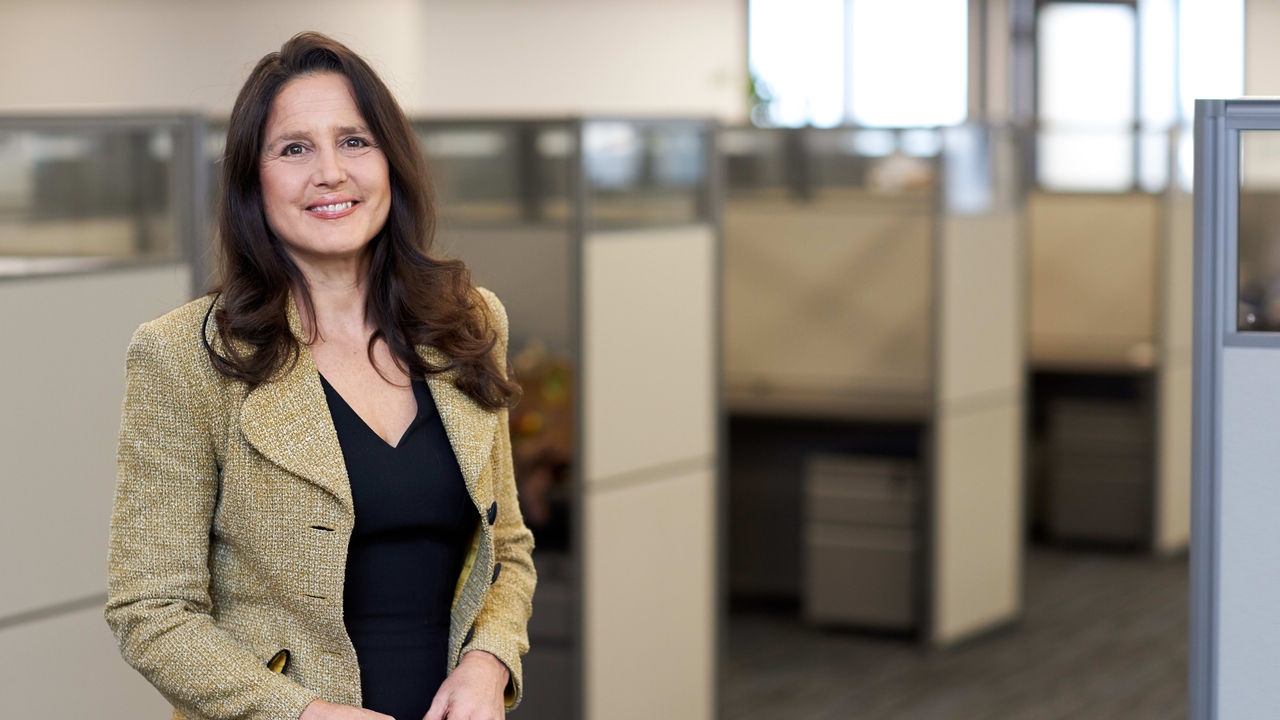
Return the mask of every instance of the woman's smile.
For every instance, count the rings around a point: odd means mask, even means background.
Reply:
[[[343,218],[353,213],[358,205],[358,201],[350,199],[344,200],[335,200],[326,198],[306,208],[308,213],[322,220],[331,220]]]

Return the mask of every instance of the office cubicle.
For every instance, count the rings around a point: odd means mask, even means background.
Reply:
[[[725,400],[730,417],[731,587],[739,597],[799,599],[815,622],[867,625],[905,631],[942,645],[1013,620],[1021,607],[1024,263],[1014,132],[1007,128],[966,126],[946,129],[723,129],[721,140],[728,186],[725,208]],[[839,605],[866,607],[868,613],[839,615]],[[839,602],[814,600],[844,593]]]
[[[1031,256],[1030,362],[1033,373],[1033,516],[1046,537],[1056,541],[1141,547],[1168,553],[1185,549],[1189,540],[1190,457],[1187,441],[1190,426],[1191,222],[1189,133],[1174,130],[1123,137],[1143,146],[1148,160],[1131,187],[1106,192],[1036,188],[1027,197],[1027,223]]]
[[[1280,103],[1273,99],[1197,100],[1196,104],[1194,223],[1195,239],[1193,457],[1194,498],[1191,560],[1190,717],[1196,720],[1269,716],[1280,701],[1280,694],[1271,671],[1280,634],[1274,621],[1280,590],[1274,571],[1280,540],[1275,519],[1277,500],[1275,473],[1280,457],[1274,431],[1280,399],[1276,369],[1280,356],[1275,294],[1277,279],[1276,197],[1280,187]]]
[[[535,536],[539,581],[530,628],[532,648],[525,664],[526,700],[519,713],[528,718],[650,717],[655,707],[679,717],[709,718],[715,714],[718,630],[718,349],[716,341],[719,236],[712,128],[705,122],[583,118],[539,121],[478,119],[418,120],[414,123],[438,190],[438,251],[466,260],[476,283],[496,291],[510,312],[512,363],[526,396],[510,417],[522,511]]]
[[[114,638],[101,618],[105,594],[105,545],[115,478],[115,447],[125,375],[125,350],[135,326],[189,300],[193,278],[187,255],[203,206],[196,201],[198,140],[203,138],[203,121],[195,115],[79,116],[73,117],[21,116],[0,118],[0,327],[4,331],[5,369],[0,384],[5,410],[0,416],[0,475],[6,483],[0,514],[5,590],[0,596],[0,642],[6,662],[4,686],[10,711],[17,716],[164,717],[169,705],[119,657]]]

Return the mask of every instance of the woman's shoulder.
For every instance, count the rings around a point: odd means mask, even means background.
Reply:
[[[508,320],[504,305],[495,293],[487,288],[476,285],[476,290],[486,302],[486,309],[495,327],[501,332],[506,332]]]
[[[142,352],[151,355],[163,357],[166,364],[172,367],[190,370],[207,367],[212,372],[205,343],[216,336],[213,306],[216,298],[212,293],[197,298],[173,309],[151,320],[141,323],[134,332],[130,344],[130,353]]]

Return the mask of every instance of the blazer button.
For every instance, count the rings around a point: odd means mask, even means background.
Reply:
[[[474,625],[469,630],[464,639],[461,645],[464,647],[471,641],[474,635]]]
[[[488,517],[488,523],[491,527],[496,521],[496,519],[498,510],[498,506],[495,500],[491,505],[488,510],[487,519]]]
[[[491,584],[495,583],[499,576],[502,565],[499,561],[495,565],[493,573],[491,580]]]

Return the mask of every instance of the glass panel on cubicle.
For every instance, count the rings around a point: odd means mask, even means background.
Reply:
[[[590,120],[583,124],[583,168],[591,225],[594,230],[610,230],[659,225],[683,225],[705,222],[710,214],[708,201],[710,126],[703,122],[608,120]]]
[[[720,134],[720,149],[726,163],[727,195],[730,200],[756,198],[764,199],[785,194],[795,200],[845,200],[871,193],[880,201],[897,196],[917,199],[931,195],[936,179],[935,161],[942,148],[942,131],[931,128],[841,128],[824,129],[783,129],[727,128]]]
[[[805,148],[814,177],[815,198],[844,200],[872,193],[879,202],[891,197],[916,199],[930,195],[936,178],[936,159],[942,147],[942,137],[937,129],[868,129],[834,128],[810,131],[806,137]]]
[[[1280,330],[1280,131],[1244,130],[1239,133],[1238,281],[1237,330],[1244,332],[1272,332]]]
[[[188,181],[178,160],[185,140],[181,118],[61,118],[49,121],[10,118],[0,121],[0,258],[59,258],[150,259],[178,257],[182,248],[183,213],[189,211],[189,200],[181,194]]]
[[[575,147],[571,127],[566,123],[504,122],[467,123],[417,122],[415,129],[436,189],[441,222],[446,226],[455,223],[469,227],[503,225],[565,224],[570,220],[569,169]]]

